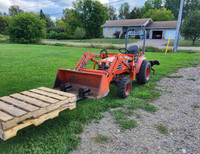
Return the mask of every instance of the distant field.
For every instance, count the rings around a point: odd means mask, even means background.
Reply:
[[[69,42],[84,43],[95,43],[110,44],[125,44],[125,39],[113,39],[107,38],[104,38],[100,39],[88,39],[76,40],[70,39],[72,40],[64,40],[48,39],[44,39],[47,41],[63,42]],[[128,39],[128,43],[133,43],[138,41],[140,40],[134,39]]]
[[[125,99],[118,98],[116,88],[113,84],[110,87],[110,93],[105,97],[99,100],[87,99],[77,103],[77,108],[71,111],[67,110],[62,112],[57,118],[47,121],[37,127],[33,126],[28,127],[18,132],[17,136],[5,142],[0,140],[0,154],[37,153],[67,153],[72,150],[76,149],[81,140],[79,136],[75,135],[84,131],[84,126],[93,121],[97,122],[104,117],[103,112],[107,111],[111,108],[118,108],[123,109],[123,114],[133,114],[134,110],[138,108],[145,110],[147,112],[155,112],[158,108],[149,102],[159,97],[162,92],[155,89],[156,81],[159,81],[162,77],[174,72],[183,67],[194,66],[199,63],[200,55],[196,53],[189,54],[187,53],[169,53],[165,56],[164,53],[147,52],[146,56],[148,60],[159,60],[162,65],[154,66],[156,73],[152,75],[149,83],[145,85],[140,85],[134,80],[132,91],[129,97]],[[95,53],[99,53],[100,49],[57,46],[12,44],[0,43],[0,97],[3,96],[44,86],[52,88],[55,80],[58,68],[66,68],[73,69],[79,60],[85,52],[90,51]],[[137,119],[118,119],[117,123],[122,130],[129,129],[137,126]],[[116,116],[119,116],[118,113],[112,113]],[[113,52],[113,50],[108,50],[108,52]]]
[[[200,40],[195,41],[195,45],[192,45],[192,40],[180,40],[179,42],[179,46],[189,46],[193,47],[191,46],[196,47],[200,47]],[[172,42],[171,41],[170,46],[173,46],[174,44],[174,42]]]

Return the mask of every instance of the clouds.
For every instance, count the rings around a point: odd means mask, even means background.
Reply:
[[[20,8],[21,9],[25,11],[32,11],[37,13],[42,9],[44,13],[49,14],[51,15],[54,20],[55,20],[56,17],[61,17],[62,14],[61,14],[64,8],[71,8],[73,0],[34,0],[0,0],[0,12],[4,12],[8,13],[8,8],[12,5],[18,5]],[[115,7],[118,10],[121,4],[125,2],[128,2],[130,5],[131,9],[136,6],[139,7],[143,6],[143,5],[146,0],[120,0],[98,0],[103,4],[109,4],[109,3]],[[120,2],[115,2],[118,1]],[[115,3],[112,3],[113,2]]]
[[[5,0],[7,1],[4,0],[0,0],[0,12],[7,12],[8,9],[11,4],[10,0]]]

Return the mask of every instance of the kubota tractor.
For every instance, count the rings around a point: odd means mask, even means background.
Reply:
[[[138,83],[142,84],[146,84],[150,80],[151,72],[151,65],[149,61],[147,61],[145,55],[141,52],[139,52],[138,46],[132,46],[128,49],[124,48],[119,49],[119,53],[108,53],[106,49],[101,50],[99,55],[94,53],[88,52],[84,54],[76,66],[74,70],[66,69],[59,69],[57,75],[56,80],[54,85],[54,89],[59,89],[59,90],[78,94],[82,98],[86,97],[89,98],[93,98],[98,99],[106,96],[109,92],[109,84],[115,84],[117,87],[117,96],[124,98],[130,94],[132,86],[132,81],[136,78]],[[94,62],[93,69],[86,68],[88,61]]]

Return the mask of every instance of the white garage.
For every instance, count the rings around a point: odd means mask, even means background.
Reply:
[[[175,39],[176,28],[177,26],[177,21],[155,21],[157,22],[153,22],[146,27],[147,30],[149,30],[149,38],[154,39],[168,39],[170,34],[171,34],[171,39]]]
[[[175,39],[175,36],[176,30],[167,30],[166,29],[164,38],[166,39],[170,38],[169,37],[171,33],[171,39]]]

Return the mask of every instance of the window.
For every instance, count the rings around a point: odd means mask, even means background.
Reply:
[[[109,28],[106,28],[106,31],[109,31]]]
[[[117,27],[114,27],[114,31],[117,31]]]

